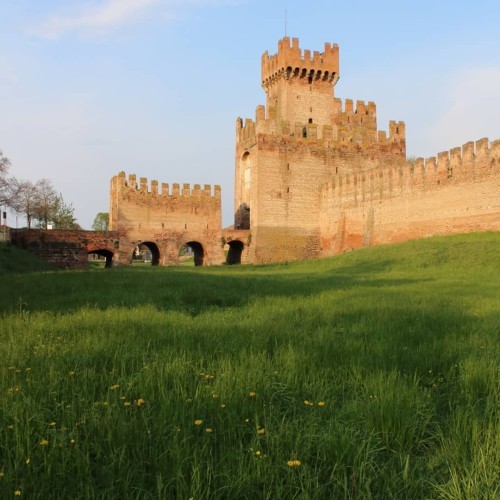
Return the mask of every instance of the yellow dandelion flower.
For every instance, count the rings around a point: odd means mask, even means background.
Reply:
[[[145,402],[145,400],[141,398],[140,398],[136,401],[136,405],[139,407],[142,406]]]
[[[49,443],[49,441],[45,439],[42,439],[39,444],[42,446],[47,446]]]
[[[119,384],[115,384],[110,386],[110,390],[116,390],[120,387]]]
[[[301,462],[299,460],[293,459],[295,460],[289,460],[287,463],[288,467],[297,467],[301,465]]]
[[[69,377],[74,377],[76,372],[74,371],[69,371],[68,374]]]
[[[307,400],[304,400],[304,404],[307,406],[312,406],[315,404]]]
[[[197,426],[198,426],[202,425],[203,421],[204,420],[198,419],[194,421],[194,425]]]
[[[130,405],[132,404],[128,401],[126,401],[122,404],[126,407],[132,406]]]
[[[28,367],[24,370],[27,372],[31,371],[31,369],[32,368]]]
[[[29,465],[30,463],[30,458],[26,458],[25,463],[25,464]]]
[[[256,392],[254,391],[252,391],[248,393],[248,396],[251,398],[255,398],[256,396]]]
[[[0,478],[4,477],[5,476],[5,472],[1,471],[0,472]]]
[[[70,441],[70,444],[75,444],[76,443],[75,439],[70,439],[69,443]]]
[[[225,404],[221,404],[220,406],[223,410],[226,406]]]
[[[214,432],[213,431],[213,429],[208,427],[205,429],[205,432],[210,433]]]
[[[51,427],[55,427],[57,425],[56,422],[52,422],[49,424]]]
[[[259,457],[261,456],[261,451],[257,450],[255,453],[256,456]]]
[[[14,493],[15,496],[21,496],[21,494],[22,494],[20,490],[16,490]]]
[[[249,423],[250,420],[247,418],[245,419],[245,423]]]
[[[217,399],[218,397],[219,396],[215,393],[212,393],[212,399]]]
[[[265,431],[266,432],[264,428],[259,428],[257,432],[259,436],[261,436],[265,435]]]
[[[325,406],[325,402],[323,401],[321,401],[316,404],[321,407]]]

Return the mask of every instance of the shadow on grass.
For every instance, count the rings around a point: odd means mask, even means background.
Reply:
[[[115,269],[102,272],[66,272],[15,274],[5,275],[0,292],[0,311],[11,312],[21,308],[31,311],[67,312],[83,307],[106,309],[112,307],[132,307],[151,305],[160,310],[178,310],[196,315],[210,308],[242,307],[256,299],[279,297],[310,297],[326,291],[337,291],[360,287],[396,287],[426,281],[422,279],[380,277],[393,265],[392,261],[369,262],[359,266],[345,266],[335,269],[333,260],[321,262],[321,270],[309,272],[284,265],[271,268],[234,269],[223,267],[215,269],[140,268]]]

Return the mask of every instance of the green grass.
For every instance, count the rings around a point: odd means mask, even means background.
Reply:
[[[46,262],[39,259],[31,253],[14,246],[6,242],[0,242],[0,277],[7,273],[40,271],[45,270],[55,270],[54,266]]]
[[[140,499],[285,498],[397,498],[493,499],[499,497],[499,406],[500,233],[479,233],[369,249],[319,261],[267,266],[243,266],[158,268],[149,266],[84,272],[1,273],[0,300],[0,497],[11,498],[17,489],[26,498],[136,498]]]

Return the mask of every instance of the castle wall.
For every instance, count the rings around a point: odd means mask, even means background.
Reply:
[[[138,244],[148,242],[157,246],[160,254],[158,262],[162,265],[175,264],[179,263],[179,251],[182,246],[190,242],[196,242],[202,245],[204,253],[203,264],[207,265],[220,264],[225,260],[221,238],[221,195],[219,185],[213,189],[208,185],[202,186],[185,184],[181,188],[178,183],[171,186],[163,183],[159,189],[158,181],[152,181],[150,186],[146,178],[140,178],[138,183],[135,175],[129,175],[128,180],[123,171],[117,176],[113,177],[111,181],[110,212],[110,229],[119,231],[125,235],[120,242],[119,263],[130,264],[134,249]]]
[[[424,237],[487,230],[500,230],[500,141],[489,142],[486,138],[474,143],[470,142],[459,148],[440,153],[437,158],[420,159],[401,168],[382,167],[369,172],[334,176],[323,188],[321,198],[321,255],[329,255],[360,247],[397,242]]]
[[[243,204],[250,209],[249,227],[243,225],[243,219],[236,217],[235,226],[251,230],[252,238],[249,253],[249,260],[254,263],[300,260],[318,257],[321,252],[320,237],[321,191],[323,186],[333,175],[368,171],[383,165],[400,166],[405,162],[405,137],[404,124],[391,122],[389,137],[370,128],[376,124],[374,105],[366,106],[359,101],[355,110],[349,100],[343,108],[341,101],[336,100],[339,127],[325,124],[320,135],[316,124],[299,124],[293,129],[283,129],[281,134],[277,133],[276,121],[265,118],[264,106],[257,107],[256,120],[237,121],[236,173],[235,190],[235,213]],[[358,111],[372,113],[365,122]]]

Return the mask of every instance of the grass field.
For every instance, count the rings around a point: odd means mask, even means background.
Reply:
[[[0,498],[19,496],[32,499],[88,498],[175,499],[387,499],[494,499],[499,497],[499,433],[500,233],[480,233],[367,249],[320,261],[264,266],[181,267],[177,268],[140,267],[87,271],[48,271],[21,252],[24,274],[4,257],[7,252],[19,252],[6,247],[0,249]]]

